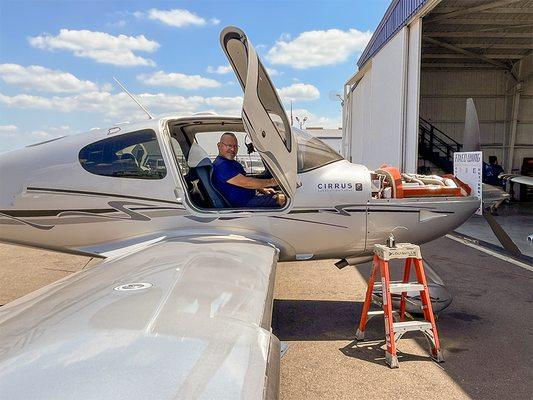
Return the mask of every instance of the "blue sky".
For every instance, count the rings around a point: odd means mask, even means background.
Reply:
[[[389,0],[344,1],[22,1],[0,0],[0,152],[61,135],[85,131],[95,127],[107,127],[119,122],[143,119],[143,114],[114,84],[112,77],[116,76],[155,114],[181,114],[209,110],[221,113],[239,114],[242,92],[219,45],[219,33],[224,26],[235,25],[244,30],[258,51],[286,105],[292,100],[295,115],[308,116],[308,126],[340,127],[340,104],[330,99],[330,91],[342,93],[343,82],[357,69],[355,63],[389,4]]]

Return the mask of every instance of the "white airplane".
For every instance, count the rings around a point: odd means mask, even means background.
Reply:
[[[504,173],[497,176],[501,179],[510,181],[514,183],[520,184],[528,186],[533,186],[533,177],[529,176],[522,175],[516,174],[506,174]]]
[[[273,84],[246,35],[236,27],[226,27],[221,34],[221,44],[244,90],[242,117],[204,115],[166,117],[55,139],[1,155],[0,241],[104,258],[101,264],[40,289],[0,308],[0,392],[5,399],[92,399],[97,398],[138,399],[270,399],[278,397],[280,343],[271,330],[274,279],[277,261],[337,258],[355,263],[370,259],[374,244],[385,243],[393,230],[398,241],[421,243],[440,237],[466,221],[480,205],[478,200],[465,194],[454,179],[410,177],[410,184],[393,168],[384,167],[375,171],[348,162],[320,141],[290,126]],[[211,162],[196,138],[210,133],[218,138],[223,131],[246,132],[288,201],[282,209],[232,209],[210,183]]]

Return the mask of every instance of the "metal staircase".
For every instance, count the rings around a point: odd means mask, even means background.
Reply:
[[[462,145],[426,120],[420,117],[419,120],[419,144],[418,149],[419,157],[432,163],[446,172],[449,173],[453,172],[453,153],[456,152],[461,151]]]

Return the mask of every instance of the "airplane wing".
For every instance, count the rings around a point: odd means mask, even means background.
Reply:
[[[511,174],[500,174],[499,177],[500,179],[509,180],[515,183],[523,184],[524,185],[533,186],[533,177],[523,175]]]
[[[274,278],[278,252],[273,246],[246,238],[231,236],[198,236],[166,240],[130,254],[116,258],[52,284],[0,308],[0,392],[5,399],[133,399],[264,399],[277,398],[279,378],[279,341],[270,331]]]

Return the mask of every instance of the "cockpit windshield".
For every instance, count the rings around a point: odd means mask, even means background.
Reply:
[[[297,169],[298,173],[306,172],[343,159],[343,157],[322,141],[306,132],[298,128],[292,127],[298,146],[297,159]]]

